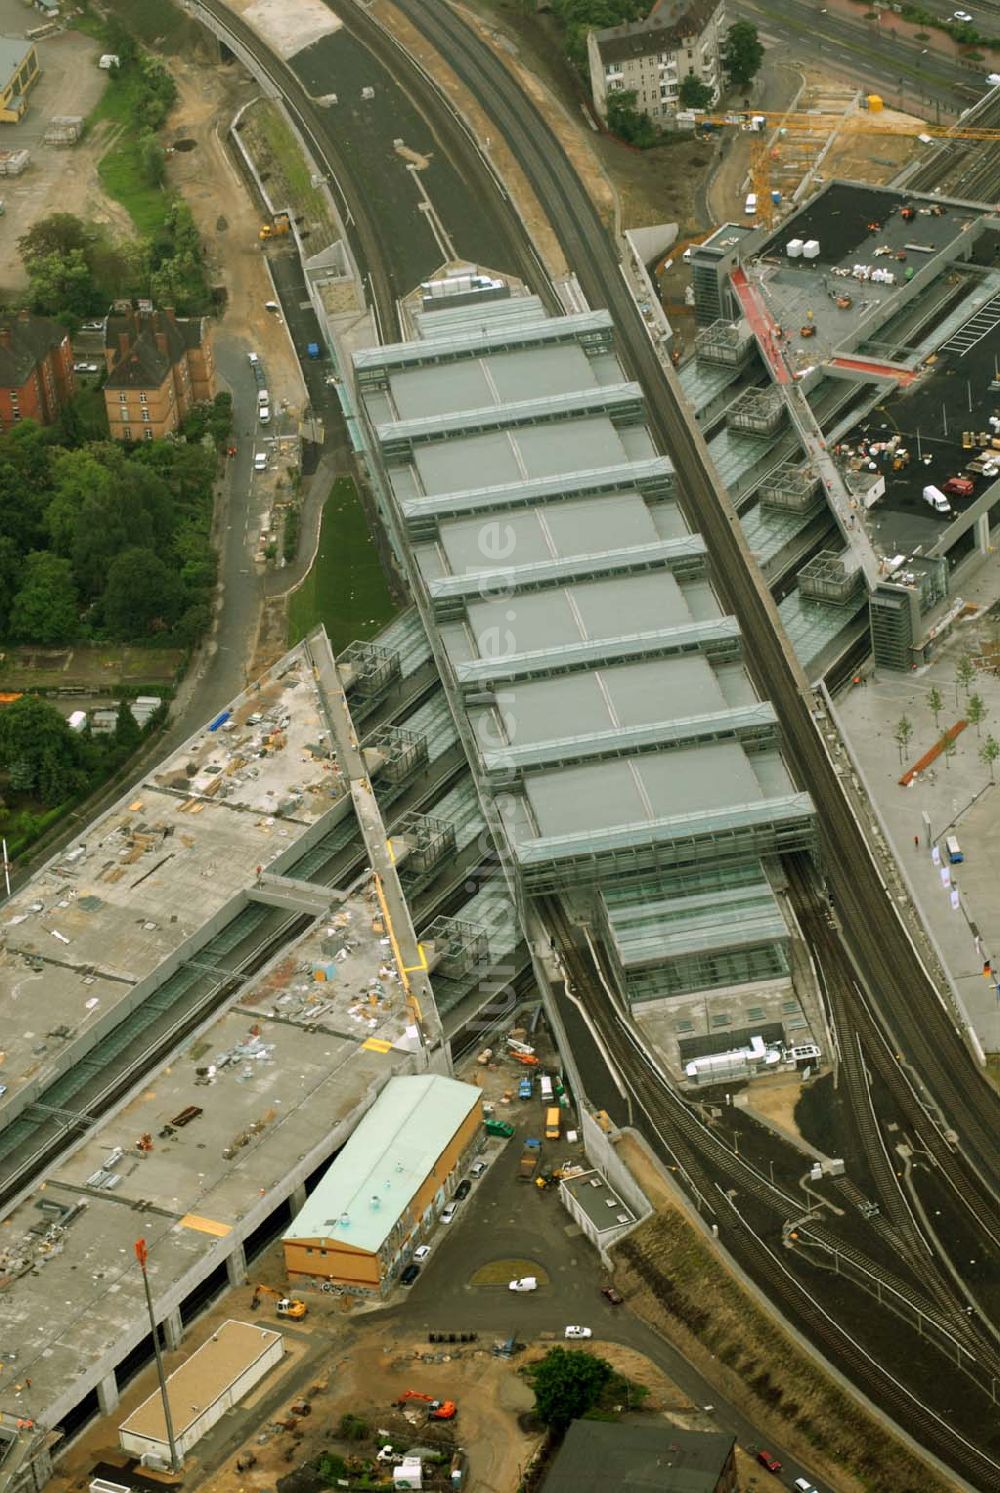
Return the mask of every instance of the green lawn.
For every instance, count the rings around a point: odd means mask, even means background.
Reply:
[[[343,478],[334,483],[323,512],[318,550],[312,567],[301,586],[291,595],[289,607],[289,647],[295,644],[321,622],[325,627],[335,654],[352,641],[371,637],[394,615],[395,608],[353,479]]]
[[[98,126],[106,128],[109,147],[99,161],[98,173],[105,191],[124,206],[142,236],[152,236],[162,227],[170,204],[170,195],[160,187],[150,187],[144,177],[137,138],[132,122],[131,104],[133,89],[127,74],[121,79],[110,79],[98,103],[87,119],[88,132]]]

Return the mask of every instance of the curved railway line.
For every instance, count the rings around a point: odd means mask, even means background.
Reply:
[[[784,1219],[801,1211],[802,1204],[748,1165],[698,1116],[688,1101],[673,1090],[627,1019],[610,1000],[596,993],[604,982],[599,970],[590,966],[559,903],[552,898],[544,904],[543,915],[560,951],[568,993],[585,1007],[587,1018],[626,1087],[634,1119],[664,1156],[670,1158],[696,1197],[717,1223],[730,1252],[819,1350],[846,1373],[853,1383],[977,1487],[1000,1489],[1000,1464],[976,1446],[888,1370],[818,1300],[745,1215],[748,1203],[761,1204]],[[844,1245],[844,1257],[859,1254]],[[809,1225],[810,1231],[820,1234],[820,1226]]]
[[[505,67],[441,0],[395,0],[396,7],[428,38],[490,114],[547,209],[589,302],[612,310],[626,364],[643,385],[652,428],[675,465],[681,501],[709,547],[716,584],[739,621],[744,636],[747,663],[780,715],[787,754],[802,784],[811,794],[819,812],[825,867],[837,915],[865,986],[878,994],[880,1012],[899,1050],[904,1051],[984,1179],[994,1176],[1000,1098],[975,1069],[959,1028],[928,978],[893,907],[812,718],[812,699],[802,690],[774,626],[762,582],[748,569],[736,536],[737,518],[715,481],[706,447],[688,420],[675,376],[662,364],[624,280],[613,243],[556,137]],[[377,49],[390,44],[371,18],[358,11],[357,27]],[[873,926],[872,909],[881,907],[885,914]],[[994,1218],[998,1200],[990,1182]]]

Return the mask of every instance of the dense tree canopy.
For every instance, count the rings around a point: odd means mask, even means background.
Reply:
[[[46,806],[58,804],[78,791],[86,782],[83,744],[57,709],[37,696],[25,696],[0,710],[0,769],[7,773],[10,789],[30,795]]]
[[[215,574],[215,555],[210,543],[212,492],[217,460],[213,447],[156,441],[129,450],[103,439],[68,448],[26,421],[0,437],[0,639],[56,646],[83,637],[140,640],[165,633],[183,644],[191,641],[205,621]]]
[[[586,34],[591,30],[599,30],[647,17],[653,0],[553,0],[552,9],[562,26],[565,34],[567,56],[583,75],[588,74]]]
[[[36,551],[26,555],[22,569],[20,585],[11,607],[9,625],[12,636],[18,640],[35,642],[47,646],[60,645],[70,642],[79,630],[78,601],[69,562],[50,552]]]
[[[536,1399],[536,1410],[543,1423],[557,1431],[563,1431],[572,1420],[582,1417],[597,1404],[613,1373],[612,1365],[590,1353],[557,1347],[552,1349],[538,1362],[531,1367],[530,1376]]]

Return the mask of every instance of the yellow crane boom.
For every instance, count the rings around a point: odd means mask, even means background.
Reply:
[[[857,133],[929,140],[960,140],[1000,143],[1000,130],[928,125],[915,121],[881,118],[882,100],[872,96],[868,109],[846,113],[814,112],[775,112],[748,110],[731,111],[721,114],[695,114],[693,127],[711,129],[734,128],[753,136],[750,173],[757,200],[757,215],[769,226],[773,220],[770,181],[771,138],[775,133],[795,135],[810,134]]]

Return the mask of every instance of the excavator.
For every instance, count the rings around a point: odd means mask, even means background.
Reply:
[[[283,211],[275,214],[271,223],[263,224],[260,228],[258,236],[260,241],[267,241],[274,237],[286,235],[290,232],[291,228],[290,216],[288,212]]]
[[[266,1285],[258,1283],[255,1287],[253,1296],[250,1303],[250,1310],[258,1310],[261,1295],[265,1294],[277,1298],[275,1309],[276,1315],[280,1318],[299,1320],[306,1316],[308,1309],[305,1303],[298,1299],[282,1296],[280,1292]]]
[[[407,1403],[414,1400],[424,1402],[428,1405],[428,1419],[442,1421],[454,1419],[457,1413],[457,1404],[451,1400],[440,1401],[426,1394],[408,1389],[394,1404],[395,1408],[404,1408]]]

